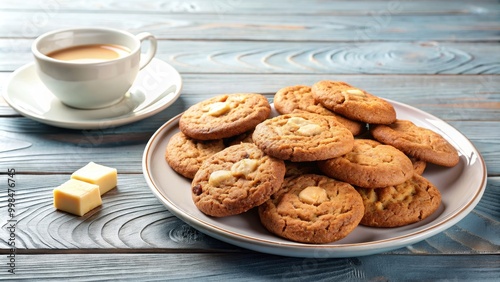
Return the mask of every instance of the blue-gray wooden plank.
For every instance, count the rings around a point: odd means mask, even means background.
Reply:
[[[237,254],[189,253],[157,254],[153,253],[135,254],[37,254],[29,255],[21,254],[16,257],[19,263],[15,275],[0,273],[0,279],[20,279],[42,281],[58,281],[62,280],[81,281],[209,281],[498,281],[499,273],[500,255],[467,255],[457,256],[435,255],[430,256],[400,255],[380,255],[343,259],[331,259],[313,258],[309,259],[291,258],[254,253]]]

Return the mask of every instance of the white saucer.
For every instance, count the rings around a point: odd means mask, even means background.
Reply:
[[[7,81],[3,94],[4,98],[9,105],[21,114],[36,121],[58,127],[74,129],[104,129],[118,126],[137,121],[156,114],[172,104],[180,95],[182,84],[182,79],[179,73],[169,64],[155,57],[145,68],[140,71],[133,85],[122,101],[112,106],[100,109],[90,110],[83,110],[69,107],[61,103],[45,86],[37,76],[34,63],[27,64],[16,70]]]

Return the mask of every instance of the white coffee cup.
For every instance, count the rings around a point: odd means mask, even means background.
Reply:
[[[63,103],[72,107],[84,109],[96,109],[110,106],[120,101],[131,87],[140,69],[144,68],[155,56],[157,45],[156,39],[152,34],[145,32],[134,35],[128,32],[109,28],[92,28],[75,28],[52,31],[38,37],[32,44],[32,52],[35,58],[36,71],[40,79],[51,92]],[[117,58],[100,60],[70,60],[56,59],[49,56],[55,52],[78,46],[89,46],[92,45],[117,45],[128,50]],[[141,55],[141,46],[144,41],[149,41],[149,47],[145,53]]]

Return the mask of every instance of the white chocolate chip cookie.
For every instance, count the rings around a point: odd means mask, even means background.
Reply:
[[[232,137],[244,133],[253,129],[256,125],[264,120],[270,115],[271,109],[270,105],[266,97],[260,94],[250,93],[236,93],[232,94],[219,95],[210,99],[205,100],[192,106],[183,113],[179,121],[179,129],[186,135],[192,138],[200,140],[211,140]]]
[[[267,120],[257,125],[252,136],[253,142],[262,150],[267,154],[285,160],[296,162],[324,160],[340,156],[348,152],[352,149],[354,138],[352,134],[346,127],[341,124],[332,116],[326,116],[310,113],[293,113],[278,116]]]
[[[254,144],[248,143],[243,143],[231,146],[217,153],[206,159],[196,174],[192,182],[192,197],[195,204],[199,210],[208,215],[216,217],[228,216],[242,213],[265,202],[274,193],[280,188],[284,179],[285,169],[285,165],[283,161],[266,155],[258,148]]]
[[[280,190],[267,201],[259,207],[259,214],[262,224],[272,233],[294,241],[306,243],[327,243],[339,240],[347,236],[360,222],[364,214],[364,208],[362,198],[352,185],[323,176],[312,174],[307,174],[294,178],[285,180]]]

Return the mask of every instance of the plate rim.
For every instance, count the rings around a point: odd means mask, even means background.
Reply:
[[[18,105],[12,98],[9,90],[14,79],[24,71],[35,66],[35,62],[26,63],[11,73],[6,82],[2,91],[2,97],[10,107],[20,114],[30,119],[49,125],[62,128],[82,130],[105,129],[120,126],[138,121],[157,114],[171,105],[180,97],[183,86],[183,80],[180,74],[172,65],[156,57],[152,59],[163,64],[172,71],[175,76],[172,80],[174,85],[178,86],[175,91],[173,96],[162,103],[159,102],[163,100],[163,98],[147,106],[134,114],[108,118],[92,121],[67,121],[47,118],[34,112],[26,110]]]
[[[460,221],[471,212],[483,196],[487,183],[487,168],[484,159],[473,143],[462,133],[445,121],[427,112],[407,104],[383,98],[389,102],[430,117],[447,125],[461,135],[477,156],[482,173],[480,183],[472,198],[455,211],[438,222],[430,222],[430,225],[410,233],[368,242],[354,243],[347,243],[335,245],[313,244],[300,243],[291,241],[282,243],[278,243],[234,232],[220,227],[196,217],[185,213],[170,199],[164,195],[156,185],[149,167],[150,158],[154,145],[161,142],[163,135],[167,133],[169,129],[177,123],[182,113],[173,117],[162,125],[151,137],[144,150],[142,162],[143,175],[150,189],[162,204],[167,207],[170,212],[180,219],[199,231],[224,242],[255,251],[276,255],[307,258],[307,257],[340,258],[370,255],[400,248],[419,242],[444,231]]]

